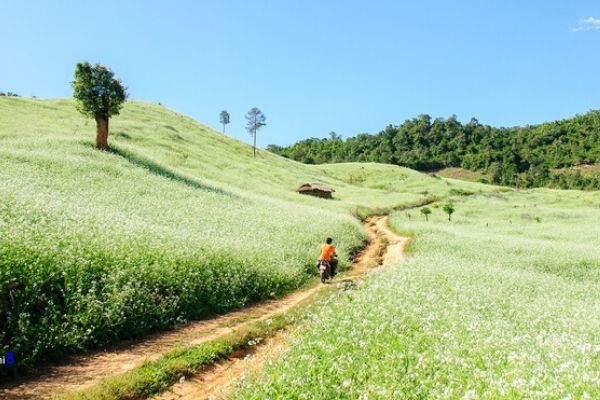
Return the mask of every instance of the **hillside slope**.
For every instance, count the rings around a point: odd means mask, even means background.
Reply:
[[[313,264],[318,246],[325,236],[334,236],[343,263],[366,240],[359,223],[349,214],[354,209],[369,210],[418,204],[448,194],[459,185],[397,167],[373,165],[307,166],[260,150],[254,161],[250,146],[213,131],[191,119],[154,104],[129,101],[120,116],[111,120],[111,152],[98,152],[91,148],[94,126],[75,112],[72,101],[13,98],[0,98],[0,349],[17,352],[20,365],[27,365],[38,359],[58,357],[64,353],[172,326],[176,322],[230,309],[260,299],[279,295],[307,283],[314,274]],[[320,181],[336,187],[336,198],[330,201],[298,195],[293,189],[305,181]],[[358,168],[369,173],[369,181],[354,183],[346,178]],[[481,184],[472,190],[496,190]]]
[[[392,213],[390,227],[413,235],[409,259],[375,274],[354,289],[334,294],[311,312],[311,318],[291,334],[289,348],[264,363],[264,370],[241,379],[231,399],[301,398],[340,399],[600,399],[600,250],[599,246],[600,193],[536,189],[503,193],[481,194],[455,199],[456,213],[450,222],[442,210],[434,209],[428,220],[408,217],[405,212]]]

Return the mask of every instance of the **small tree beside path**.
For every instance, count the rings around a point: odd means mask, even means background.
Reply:
[[[455,208],[453,204],[452,203],[448,203],[443,206],[443,209],[446,214],[448,214],[448,221],[451,221],[451,215],[455,212]]]
[[[426,220],[427,221],[428,221],[428,217],[432,212],[430,208],[428,207],[424,207],[422,208],[421,208],[420,212],[425,216]]]

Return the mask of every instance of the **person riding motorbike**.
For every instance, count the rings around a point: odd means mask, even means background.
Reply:
[[[337,255],[335,247],[332,243],[333,239],[329,237],[326,239],[326,243],[321,246],[321,253],[319,258],[317,262],[317,268],[321,263],[325,263],[329,268],[329,276],[332,277],[337,273],[337,268],[338,260],[336,259]]]

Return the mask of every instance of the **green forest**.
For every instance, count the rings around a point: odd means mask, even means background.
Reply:
[[[483,182],[523,188],[544,186],[565,189],[600,189],[600,171],[594,164],[600,162],[600,109],[573,118],[534,125],[508,128],[485,125],[473,118],[466,124],[461,123],[456,117],[432,119],[429,115],[424,114],[398,125],[390,125],[376,135],[363,133],[344,139],[333,132],[325,139],[312,138],[300,141],[288,147],[269,145],[268,150],[288,158],[310,164],[364,161],[395,164],[427,172],[433,172],[452,167],[481,172],[479,180]]]

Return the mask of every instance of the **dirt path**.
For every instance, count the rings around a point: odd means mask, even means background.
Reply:
[[[388,224],[388,217],[379,217],[374,221],[378,230],[389,242],[384,255],[382,264],[384,267],[390,265],[407,257],[407,251],[409,243],[411,239],[408,237],[398,235],[389,229]]]
[[[33,377],[23,381],[0,384],[0,399],[22,399],[45,398],[90,387],[96,384],[103,378],[123,373],[136,367],[146,360],[155,360],[176,346],[186,346],[195,345],[218,338],[250,323],[268,319],[278,314],[284,314],[316,293],[321,287],[321,283],[293,293],[281,299],[264,302],[208,320],[197,321],[172,331],[152,335],[141,341],[134,341],[111,346],[102,351],[70,357],[61,365],[53,365],[40,368]],[[360,276],[378,263],[381,242],[378,231],[384,232],[387,238],[391,232],[386,228],[386,217],[374,217],[364,224],[370,243],[357,257],[350,271],[339,279],[350,279]]]
[[[201,373],[186,380],[185,379],[174,385],[167,391],[161,395],[154,398],[156,400],[174,400],[179,399],[212,400],[224,397],[243,379],[259,372],[266,361],[272,360],[284,353],[287,348],[288,336],[287,332],[279,332],[262,343],[247,350],[234,353],[224,360],[206,369]],[[352,270],[352,279],[367,273],[371,266],[379,264],[384,268],[407,257],[406,251],[410,238],[397,235],[387,227],[388,217],[374,217],[364,225],[370,236],[370,244],[359,257]],[[386,247],[381,246],[383,237],[388,242]]]
[[[264,363],[284,353],[288,344],[288,333],[280,331],[265,340],[259,345],[246,350],[237,352],[206,369],[202,373],[182,381],[172,386],[169,390],[158,396],[151,398],[155,400],[167,400],[184,399],[203,400],[207,399],[212,400],[219,399],[227,395],[234,386],[246,377],[259,372]]]

